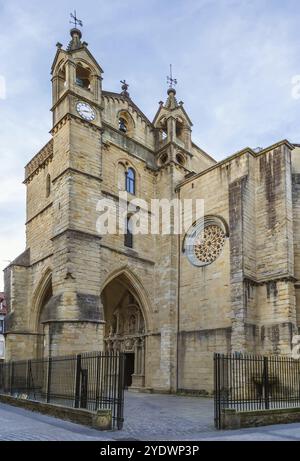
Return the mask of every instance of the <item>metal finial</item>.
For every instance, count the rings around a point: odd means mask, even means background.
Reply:
[[[121,80],[120,83],[122,83],[122,87],[121,87],[123,91],[127,91],[129,87],[129,85],[126,81],[125,79],[123,80]]]
[[[75,25],[75,28],[77,28],[77,25],[81,27],[83,27],[83,22],[77,18],[76,14],[76,10],[74,10],[74,14],[72,13],[70,13],[70,17],[73,19],[70,21],[70,23]]]
[[[169,84],[169,88],[173,88],[177,83],[177,79],[173,78],[172,71],[172,64],[170,64],[170,74],[171,75],[167,76],[167,83]]]
[[[128,90],[129,86],[130,85],[126,82],[125,78],[124,80],[121,80],[120,82],[122,85],[122,94],[128,96],[129,96],[129,94],[127,90]]]

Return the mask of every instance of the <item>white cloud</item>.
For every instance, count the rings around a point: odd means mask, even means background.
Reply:
[[[0,99],[0,149],[1,171],[0,207],[3,221],[0,237],[0,258],[12,259],[24,249],[25,189],[22,185],[24,164],[49,140],[51,94],[50,69],[57,41],[68,43],[69,14],[75,7],[84,24],[84,39],[90,43],[90,49],[104,69],[104,88],[119,91],[119,80],[126,78],[130,84],[130,94],[150,119],[157,110],[159,100],[166,97],[166,76],[171,62],[179,82],[177,90],[178,98],[185,100],[185,107],[194,123],[193,134],[195,140],[200,146],[219,159],[246,146],[265,146],[283,138],[300,142],[299,119],[300,102],[292,97],[291,78],[300,73],[300,39],[299,35],[300,3],[295,0],[278,1],[274,0],[175,0],[171,3],[158,0],[101,0],[86,0],[84,4],[78,0],[42,2],[35,0],[12,0],[5,2],[0,0],[0,74],[6,81],[6,99]]]

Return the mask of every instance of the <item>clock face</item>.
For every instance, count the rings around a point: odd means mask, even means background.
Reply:
[[[79,115],[84,119],[88,121],[92,121],[95,120],[96,116],[96,114],[92,107],[87,103],[83,102],[78,102],[76,105],[76,109]]]

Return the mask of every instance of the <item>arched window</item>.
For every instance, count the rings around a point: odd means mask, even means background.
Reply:
[[[163,143],[164,142],[167,140],[168,136],[168,132],[167,123],[165,118],[162,118],[159,124],[159,141]]]
[[[76,84],[88,90],[90,90],[91,78],[91,73],[89,69],[88,68],[84,68],[83,66],[79,64],[76,68]]]
[[[51,190],[51,179],[50,174],[47,174],[46,181],[46,197],[48,198],[50,196]]]
[[[127,121],[122,117],[120,117],[119,120],[119,130],[125,133],[128,131]]]
[[[135,171],[131,168],[129,168],[125,175],[125,190],[130,193],[134,195],[135,195]]]
[[[183,140],[183,124],[180,120],[176,120],[176,137],[179,139]]]
[[[135,124],[133,118],[129,112],[125,110],[121,110],[117,115],[117,117],[116,121],[119,131],[120,131],[130,137],[133,136]]]
[[[132,228],[131,219],[131,215],[128,215],[126,219],[126,229],[124,241],[124,245],[129,248],[133,248],[133,239]]]
[[[66,73],[65,66],[61,66],[61,67],[58,72],[58,93],[57,97],[59,97],[63,92],[66,88]]]
[[[180,165],[184,166],[185,164],[185,158],[183,154],[181,153],[177,153],[176,156],[176,160]]]

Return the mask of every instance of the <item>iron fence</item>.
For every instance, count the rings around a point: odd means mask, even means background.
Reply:
[[[235,409],[239,411],[288,408],[291,407],[300,407],[300,360],[296,360],[290,357],[276,356],[262,356],[235,354],[232,355],[214,354],[214,384],[215,424],[216,428],[220,429],[222,425],[222,410],[227,409]]]
[[[113,428],[122,429],[123,424],[124,392],[124,354],[118,353],[94,352],[62,357],[53,357],[46,359],[37,360],[15,361],[0,363],[0,393],[16,397],[49,403],[53,403],[96,411],[100,409],[112,409],[112,416]]]

